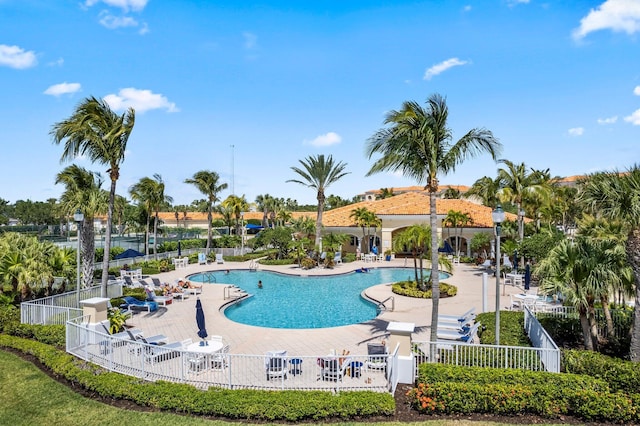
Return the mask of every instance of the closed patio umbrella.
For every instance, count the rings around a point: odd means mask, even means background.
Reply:
[[[530,269],[530,265],[527,261],[526,267],[525,265],[524,284],[524,288],[525,290],[529,290],[530,289],[531,273]]]
[[[196,320],[199,331],[197,333],[200,338],[204,340],[208,335],[206,330],[205,319],[204,313],[201,301],[198,297],[196,304]]]

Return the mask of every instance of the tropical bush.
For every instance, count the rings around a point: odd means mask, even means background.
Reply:
[[[402,281],[393,284],[392,289],[393,293],[405,296],[417,298],[425,298],[430,299],[432,296],[432,291],[430,287],[425,291],[420,289],[415,281]],[[440,282],[440,297],[442,298],[455,296],[457,293],[457,287],[444,282]]]

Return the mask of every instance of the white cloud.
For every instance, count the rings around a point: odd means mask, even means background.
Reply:
[[[636,86],[633,91],[634,95],[640,96],[640,86]]]
[[[640,2],[637,0],[607,0],[597,8],[590,10],[589,14],[580,20],[580,26],[573,31],[573,38],[578,40],[583,38],[592,32],[600,30],[609,29],[618,32],[624,32],[631,34],[640,31]]]
[[[126,88],[121,90],[116,94],[110,94],[104,97],[105,101],[115,110],[123,110],[130,107],[134,108],[137,112],[141,113],[149,110],[158,109],[164,109],[168,112],[178,112],[179,110],[174,103],[168,101],[166,97],[160,94],[155,94],[148,90],[143,90],[132,88]]]
[[[423,80],[429,80],[433,77],[453,67],[458,66],[464,65],[468,63],[468,61],[463,61],[456,58],[451,58],[446,60],[427,69],[424,75]]]
[[[17,46],[11,46],[0,44],[0,66],[6,66],[17,69],[24,69],[37,65],[37,59],[35,53],[32,51],[27,51]]]
[[[568,130],[568,134],[571,136],[579,136],[583,135],[584,131],[584,128],[580,127],[576,127],[578,128],[571,128]]]
[[[122,9],[125,13],[131,10],[135,11],[139,11],[143,10],[148,2],[148,0],[86,0],[85,6],[90,7],[101,2],[109,6],[118,8]]]
[[[138,22],[134,18],[127,16],[118,17],[110,14],[107,12],[102,12],[101,15],[100,24],[109,29],[115,29],[123,27],[134,27],[138,26]]]
[[[334,132],[329,132],[325,134],[317,136],[316,138],[310,141],[304,141],[305,144],[307,144],[318,147],[322,147],[334,145],[340,143],[342,139],[341,136]]]
[[[144,35],[148,33],[150,31],[147,23],[143,23],[141,26],[140,30],[137,32],[141,35]]]
[[[59,67],[63,66],[64,62],[64,59],[62,58],[60,58],[56,60],[51,62],[47,63],[48,66],[59,66]]]
[[[81,88],[81,83],[71,83],[63,82],[65,83],[56,84],[51,86],[44,91],[44,94],[55,96],[59,96],[64,94],[68,94],[78,92]]]
[[[463,8],[463,12],[470,12],[472,10],[472,6],[470,5],[465,5]]]
[[[254,49],[257,45],[257,37],[255,34],[248,32],[243,32],[244,43],[244,47],[247,49]]]
[[[529,0],[508,0],[508,3],[509,7],[513,7],[518,5],[519,4],[527,4],[531,1]]]
[[[617,122],[618,117],[616,116],[612,116],[614,117],[610,117],[602,119],[597,119],[597,123],[603,125],[609,124],[613,124]]]
[[[633,124],[634,125],[640,125],[640,109],[637,110],[629,116],[625,117],[624,120]]]

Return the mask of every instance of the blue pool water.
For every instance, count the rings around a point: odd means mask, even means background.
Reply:
[[[206,276],[214,276],[216,284],[234,284],[253,296],[228,307],[224,312],[227,317],[235,322],[262,327],[293,329],[322,328],[340,326],[364,322],[375,318],[377,314],[376,306],[360,296],[364,289],[379,284],[411,279],[414,275],[413,268],[380,268],[371,270],[367,273],[352,273],[329,276],[314,277],[295,276],[263,271],[252,272],[244,270],[226,272],[220,271],[203,273],[192,275],[187,279],[197,282],[213,281]],[[262,280],[263,288],[259,290],[257,282]],[[441,273],[442,278],[448,277],[446,273]]]

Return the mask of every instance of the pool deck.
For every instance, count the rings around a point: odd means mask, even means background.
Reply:
[[[382,302],[393,295],[396,308],[382,312],[377,318],[360,324],[320,329],[277,329],[251,326],[237,323],[226,318],[219,309],[231,300],[224,298],[224,288],[233,283],[203,284],[203,292],[199,296],[205,311],[207,331],[209,335],[221,335],[230,346],[230,352],[238,354],[263,354],[270,350],[286,349],[290,355],[315,355],[329,353],[332,349],[337,351],[348,350],[353,354],[367,354],[367,341],[380,341],[385,334],[388,323],[393,321],[414,323],[416,327],[412,337],[416,341],[429,341],[432,303],[430,299],[416,299],[393,294],[389,284],[377,285],[364,290],[368,297]],[[135,315],[126,323],[144,331],[147,336],[162,334],[168,337],[169,341],[198,340],[195,313],[196,296],[190,296],[183,301],[176,299],[168,307],[159,307],[158,311],[151,313],[142,312]],[[440,314],[460,314],[475,306],[477,314],[482,312],[482,269],[471,265],[454,265],[453,275],[445,281],[458,287],[458,293],[455,297],[440,299]],[[332,269],[300,270],[296,265],[276,266],[259,265],[259,270],[301,275],[326,275],[346,273],[364,267],[375,268],[413,266],[412,260],[397,259],[390,261],[367,263],[357,261],[338,265]],[[248,270],[250,262],[226,262],[222,264],[213,263],[206,265],[191,264],[185,268],[156,275],[161,281],[172,283],[179,278],[205,271],[238,270]],[[495,277],[488,276],[488,311],[495,311]],[[506,295],[501,298],[502,309],[509,305],[509,295],[523,292],[520,287],[506,286]]]

